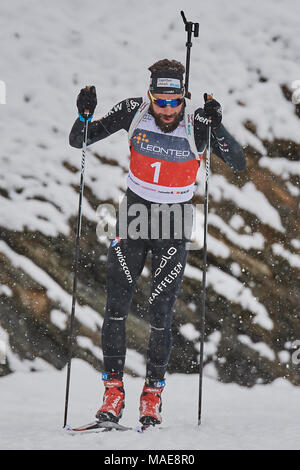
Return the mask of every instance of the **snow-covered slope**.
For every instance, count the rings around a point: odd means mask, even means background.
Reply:
[[[182,1],[174,0],[171,5],[158,2],[121,1],[107,2],[68,0],[62,3],[57,0],[46,6],[37,0],[26,2],[15,0],[1,4],[0,31],[0,44],[5,44],[0,57],[0,79],[7,83],[7,104],[0,107],[1,157],[1,185],[9,192],[9,199],[1,196],[0,214],[3,225],[16,230],[39,230],[46,234],[69,233],[67,221],[71,214],[76,214],[77,196],[71,185],[78,185],[78,175],[70,172],[61,164],[66,161],[78,168],[80,153],[68,146],[68,134],[76,114],[75,100],[80,88],[88,84],[94,84],[98,91],[97,117],[103,115],[115,104],[126,97],[145,95],[149,81],[148,65],[163,57],[175,58],[185,63],[185,45],[186,35],[180,13]],[[200,38],[193,41],[190,86],[195,102],[203,103],[203,92],[211,90],[223,106],[225,124],[243,146],[249,144],[265,153],[260,139],[282,138],[300,142],[299,122],[293,111],[293,104],[285,99],[280,86],[291,83],[299,74],[298,20],[300,13],[300,4],[296,0],[232,1],[225,6],[222,0],[211,2],[190,1],[186,8],[186,18],[200,22]],[[118,186],[125,188],[125,179],[120,168],[104,165],[100,168],[97,160],[91,155],[87,162],[86,183],[101,200],[118,199],[119,193]],[[116,159],[126,169],[128,164],[128,146],[126,136],[118,134],[107,139],[97,146],[102,155]],[[256,125],[259,139],[243,126],[247,119]],[[95,221],[95,213],[85,201],[84,214]],[[260,204],[253,209],[249,200],[250,208],[260,217]],[[219,185],[214,181],[212,187],[217,191]],[[48,205],[39,199],[43,197],[48,200]],[[276,215],[270,225],[276,224]]]
[[[163,398],[163,418],[162,429],[149,431],[142,435],[131,431],[120,433],[115,431],[108,433],[70,436],[62,429],[65,379],[65,371],[61,372],[45,370],[34,374],[20,372],[1,379],[0,424],[0,449],[14,449],[35,450],[39,449],[100,450],[127,450],[130,456],[130,450],[185,449],[193,450],[214,449],[300,449],[299,406],[299,390],[281,379],[268,386],[257,385],[251,391],[233,384],[223,385],[207,377],[204,381],[202,424],[198,428],[197,421],[197,402],[198,380],[197,375],[186,375],[175,374],[167,377],[167,383]],[[73,426],[84,424],[93,420],[103,392],[103,387],[96,372],[84,362],[75,360],[73,364],[73,375],[71,387],[69,418],[68,423]],[[125,376],[126,403],[122,424],[134,427],[138,425],[138,414],[139,398],[143,383],[142,379]]]
[[[112,2],[68,0],[50,2],[14,0],[0,4],[0,80],[6,83],[6,105],[0,104],[0,224],[3,229],[0,246],[0,261],[11,269],[11,277],[5,275],[0,291],[1,314],[6,300],[16,298],[21,289],[13,281],[26,276],[39,284],[51,304],[50,324],[64,334],[71,304],[70,287],[60,284],[34,253],[8,242],[10,235],[35,232],[47,237],[64,236],[66,245],[71,233],[69,218],[77,214],[80,152],[68,145],[68,135],[76,115],[76,95],[84,85],[95,84],[98,94],[96,117],[103,115],[122,98],[145,95],[149,80],[148,66],[165,56],[185,62],[185,31],[179,12],[184,8],[187,19],[200,22],[200,38],[193,40],[190,84],[193,100],[201,104],[204,91],[212,92],[222,105],[225,125],[249,152],[250,172],[233,180],[226,170],[213,167],[210,182],[210,218],[208,286],[213,294],[209,297],[211,322],[205,350],[206,357],[231,369],[228,381],[243,380],[243,370],[239,377],[232,354],[238,345],[244,353],[242,365],[268,382],[294,369],[294,380],[299,382],[299,372],[291,363],[292,344],[299,330],[298,288],[296,284],[299,266],[299,160],[299,119],[285,91],[299,75],[299,27],[300,5],[298,0],[257,0],[205,1],[191,0],[185,4],[178,0],[171,3],[116,0]],[[196,427],[197,376],[169,375],[164,404],[166,429],[157,436],[114,435],[113,441],[107,436],[71,438],[60,431],[63,404],[65,373],[52,370],[31,374],[25,371],[45,368],[42,360],[21,360],[9,345],[9,337],[14,338],[14,324],[8,329],[0,329],[0,341],[6,342],[10,368],[18,372],[1,379],[0,420],[0,448],[153,448],[299,448],[297,389],[280,379],[267,386],[257,385],[250,391],[231,384],[223,385],[213,380],[219,374],[207,365],[204,398],[205,413],[201,430]],[[125,188],[129,153],[126,133],[118,133],[89,149],[86,167],[86,187],[98,201],[117,200]],[[88,366],[75,361],[72,379],[70,423],[81,424],[92,417],[102,393],[98,378]],[[87,305],[78,306],[76,313],[85,333],[89,330],[96,339],[102,324],[103,304],[97,309]],[[123,424],[137,421],[137,403],[142,379],[126,376],[129,397]],[[192,258],[184,273],[189,292],[198,293],[201,276],[199,260]],[[144,369],[143,356],[130,348],[126,366],[142,377]],[[81,334],[77,339],[79,345],[101,360],[100,344]],[[199,334],[185,316],[179,332],[198,347]],[[96,213],[87,195],[83,202],[83,213],[88,220],[96,222]],[[196,298],[181,298],[186,308],[183,316],[196,310]],[[293,149],[279,147],[275,158],[271,145],[274,140],[292,142]],[[223,328],[228,332],[234,320],[238,325],[236,336],[222,338]],[[202,167],[196,197],[202,197],[204,189]],[[194,398],[192,404],[184,394],[189,387]],[[248,359],[249,351],[253,353],[256,370]],[[24,434],[20,424],[33,424]],[[220,217],[219,206],[231,211]],[[106,158],[100,165],[95,152]],[[278,299],[289,302],[286,310]],[[285,317],[282,330],[275,329]]]

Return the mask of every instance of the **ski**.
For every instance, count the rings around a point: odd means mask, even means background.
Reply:
[[[72,435],[93,433],[108,432],[113,430],[122,431],[134,431],[139,433],[143,433],[150,429],[163,429],[159,426],[156,426],[148,424],[140,425],[136,426],[135,428],[122,425],[110,421],[104,422],[93,421],[93,422],[87,424],[82,426],[76,427],[72,427],[68,425],[65,426],[64,429],[67,433]]]
[[[71,426],[67,425],[63,428],[70,434],[74,434],[72,435],[79,434],[93,433],[102,432],[106,432],[114,430],[123,431],[133,430],[133,428],[124,426],[117,423],[112,422],[108,421],[104,422],[94,421],[92,422],[87,424],[79,427],[72,428]]]

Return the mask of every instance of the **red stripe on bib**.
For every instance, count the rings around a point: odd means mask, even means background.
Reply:
[[[184,187],[195,183],[198,169],[199,169],[199,162],[195,159],[183,162],[172,162],[155,158],[148,157],[138,153],[132,146],[131,148],[130,169],[134,176],[145,182],[167,187]]]

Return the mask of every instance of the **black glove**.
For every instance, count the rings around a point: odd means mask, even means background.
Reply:
[[[81,120],[84,120],[86,118],[90,120],[94,113],[95,108],[97,104],[97,101],[96,90],[94,86],[87,86],[81,90],[77,98],[77,106],[79,114]],[[85,112],[88,111],[88,113]]]
[[[206,92],[204,95],[205,104],[204,105],[204,109],[205,117],[207,118],[211,118],[211,125],[213,129],[215,129],[219,127],[221,123],[222,119],[222,108],[219,102],[212,98],[212,96],[209,100],[209,94],[208,96]]]

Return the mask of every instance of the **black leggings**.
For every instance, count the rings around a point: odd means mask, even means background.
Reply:
[[[150,334],[147,355],[146,378],[163,379],[167,368],[172,344],[172,310],[181,285],[187,258],[186,238],[176,239],[172,237],[168,239],[137,239],[125,238],[117,239],[110,244],[107,263],[107,301],[104,322],[102,330],[102,344],[104,359],[104,368],[106,372],[115,373],[120,377],[123,373],[126,351],[126,334],[125,325],[137,281],[143,269],[148,251],[151,251],[152,259],[152,276],[151,293],[148,299],[150,326]],[[129,207],[137,197],[134,193],[127,191]],[[119,229],[118,220],[117,225],[117,235]],[[141,200],[149,205],[148,201]]]

